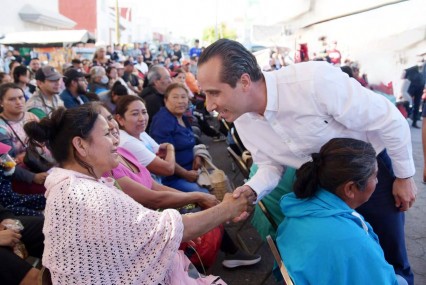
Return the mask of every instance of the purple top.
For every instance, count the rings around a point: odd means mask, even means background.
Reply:
[[[153,181],[149,171],[142,165],[138,161],[131,153],[122,147],[118,147],[118,153],[129,162],[135,166],[139,171],[138,173],[135,173],[131,170],[125,166],[120,163],[118,166],[111,171],[114,179],[119,179],[123,177],[128,177],[133,180],[141,184],[150,189],[152,188]],[[102,176],[109,177],[111,173],[106,173]]]

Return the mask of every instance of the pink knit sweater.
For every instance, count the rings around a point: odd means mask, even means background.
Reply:
[[[169,284],[172,261],[176,259],[177,250],[182,239],[183,231],[183,226],[180,214],[174,210],[166,210],[160,213],[147,209],[113,186],[94,179],[80,173],[59,168],[55,168],[47,178],[45,184],[47,201],[45,213],[45,222],[43,231],[45,236],[45,250],[43,256],[43,264],[50,270],[54,284]]]

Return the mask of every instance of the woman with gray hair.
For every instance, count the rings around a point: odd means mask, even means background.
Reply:
[[[90,70],[89,75],[90,73],[90,80],[88,86],[89,91],[98,94],[105,91],[108,91],[108,77],[106,76],[106,72],[104,68],[101,66],[93,66]]]

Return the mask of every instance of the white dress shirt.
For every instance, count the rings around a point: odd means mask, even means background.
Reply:
[[[297,168],[311,159],[311,153],[319,152],[320,148],[331,139],[341,137],[352,138],[370,142],[378,154],[386,148],[391,160],[396,177],[404,178],[414,175],[415,171],[412,150],[410,130],[407,122],[393,104],[385,98],[363,87],[354,79],[350,78],[338,68],[324,62],[307,62],[289,66],[276,71],[264,73],[267,91],[267,104],[264,116],[253,113],[247,113],[238,118],[235,123],[239,135],[244,145],[252,154],[254,161],[259,167],[258,171],[246,184],[256,192],[259,200],[275,188],[281,177],[285,165]]]

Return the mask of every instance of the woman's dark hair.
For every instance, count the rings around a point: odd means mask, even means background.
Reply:
[[[34,147],[39,145],[45,143],[48,148],[57,162],[61,165],[72,158],[83,167],[87,169],[92,176],[96,177],[92,166],[80,158],[77,154],[75,149],[72,145],[72,139],[77,136],[85,139],[89,139],[90,134],[99,115],[90,104],[85,104],[76,108],[68,109],[61,107],[51,113],[51,117],[45,117],[39,122],[32,121],[25,124],[24,129],[27,134],[29,141],[29,146]]]
[[[337,138],[332,139],[321,148],[319,153],[312,153],[312,161],[307,162],[300,167],[296,172],[296,180],[293,186],[294,194],[299,198],[304,198],[313,197],[319,186],[333,193],[337,190],[338,186],[350,181],[353,181],[362,192],[365,188],[369,177],[375,172],[376,164],[376,154],[374,149],[370,143],[350,138]]]
[[[187,88],[184,84],[180,83],[171,83],[167,88],[164,95],[164,98],[167,99],[172,90],[179,88],[184,89],[187,94],[189,97],[189,92]]]
[[[15,68],[13,72],[13,77],[14,83],[19,83],[19,77],[22,75],[26,76],[29,71],[25,66],[21,65],[16,67]]]
[[[229,85],[233,88],[235,88],[238,81],[244,73],[248,74],[253,82],[259,81],[263,76],[260,68],[254,55],[241,44],[235,41],[227,39],[220,39],[209,46],[203,51],[198,61],[198,67],[202,66],[202,65],[214,57],[218,57],[222,60],[221,64],[222,68],[220,74],[220,81]]]
[[[144,100],[137,96],[129,95],[123,95],[125,96],[120,96],[116,106],[115,114],[121,116],[123,119],[125,114],[127,110],[129,105],[135,101],[139,101],[145,104]]]
[[[5,83],[0,85],[0,102],[2,102],[4,98],[4,97],[8,90],[13,89],[17,89],[21,90],[21,91],[24,96],[24,92],[21,87],[14,83]],[[2,106],[1,108],[0,106],[0,112],[4,111],[3,110]]]
[[[9,70],[12,70],[13,65],[16,63],[18,63],[20,66],[20,62],[16,60],[12,60],[9,64]]]
[[[111,93],[115,93],[113,94],[120,96],[125,95],[129,95],[127,87],[123,85],[120,81],[117,80],[113,85],[111,88]]]

